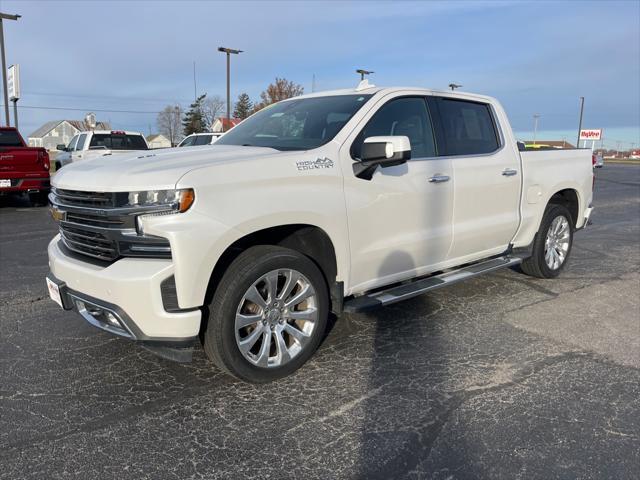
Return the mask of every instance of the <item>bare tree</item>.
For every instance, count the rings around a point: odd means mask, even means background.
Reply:
[[[169,140],[172,146],[176,146],[182,137],[182,116],[183,112],[181,107],[178,105],[172,106],[168,105],[158,114],[157,121],[158,131]]]
[[[286,99],[301,95],[304,93],[304,88],[300,85],[282,78],[276,77],[275,82],[269,85],[266,90],[260,94],[262,101],[254,106],[254,112],[259,110],[273,103]]]
[[[225,106],[225,103],[219,95],[215,95],[211,97],[205,98],[202,104],[202,113],[203,121],[208,131],[210,131],[213,123],[217,117],[221,114]]]

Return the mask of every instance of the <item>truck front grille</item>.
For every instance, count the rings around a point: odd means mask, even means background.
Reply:
[[[150,212],[130,208],[121,208],[129,193],[123,192],[108,193],[53,189],[50,198],[53,208],[61,213],[58,217],[61,240],[68,249],[76,253],[104,261],[111,262],[123,257],[172,258],[168,239],[139,234],[136,229],[136,216]]]
[[[55,189],[54,193],[61,203],[72,206],[102,208],[114,208],[116,205],[116,198],[117,194],[112,192],[90,192],[60,189]]]
[[[102,260],[108,261],[112,261],[118,258],[118,245],[116,241],[110,239],[103,234],[97,232],[71,226],[65,223],[61,223],[60,228],[60,234],[63,241],[70,250]]]

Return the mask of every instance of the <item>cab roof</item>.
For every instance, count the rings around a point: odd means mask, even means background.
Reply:
[[[380,96],[393,93],[401,93],[405,91],[409,94],[418,94],[433,95],[487,102],[492,102],[496,100],[491,97],[472,93],[455,91],[430,89],[422,87],[404,87],[400,86],[394,87],[380,87],[370,84],[361,82],[356,88],[324,91],[316,92],[299,96],[291,99],[310,98],[314,98],[327,96],[350,95],[364,94],[365,95],[373,95],[380,94]]]

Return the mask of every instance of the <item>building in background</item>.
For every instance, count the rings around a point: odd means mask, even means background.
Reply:
[[[171,142],[166,137],[161,134],[153,134],[146,137],[146,139],[150,149],[164,148],[168,148],[172,147]]]
[[[235,118],[230,118],[230,123],[226,117],[219,117],[214,120],[211,126],[211,132],[222,132],[226,131],[240,123],[243,119]]]
[[[85,131],[92,130],[86,121],[78,120],[55,120],[46,123],[28,136],[28,144],[32,147],[43,147],[48,150],[55,151],[58,144],[63,144],[67,145],[74,135],[81,131]],[[104,122],[96,122],[95,130],[111,130],[110,124]]]

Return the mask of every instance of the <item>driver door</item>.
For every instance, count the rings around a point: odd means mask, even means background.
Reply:
[[[390,99],[383,99],[364,120],[364,127],[354,132],[342,146],[341,153],[350,243],[351,263],[350,293],[357,293],[433,271],[446,260],[453,241],[453,173],[450,159],[437,156],[432,125],[425,96],[404,96]],[[360,148],[365,139],[374,136],[407,136],[411,144],[411,159],[402,165],[378,168],[370,180],[358,178],[353,174],[353,163],[358,161]]]

